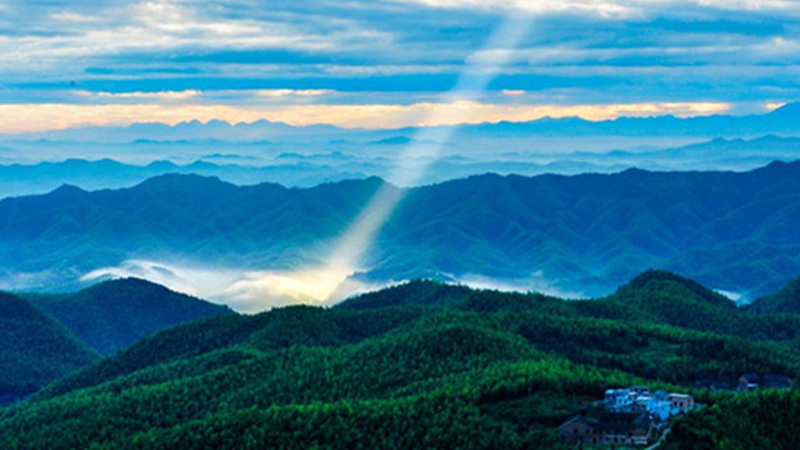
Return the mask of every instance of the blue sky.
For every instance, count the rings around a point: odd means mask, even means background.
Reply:
[[[625,0],[502,0],[320,0],[154,1],[0,0],[0,132],[18,132],[96,124],[123,124],[140,121],[225,120],[233,122],[269,119],[300,125],[326,123],[349,127],[380,128],[430,124],[431,117],[446,121],[439,109],[468,108],[470,115],[457,115],[458,121],[528,120],[544,116],[579,115],[593,120],[623,115],[757,113],[800,97],[800,0]],[[507,63],[485,91],[462,102],[447,95],[462,72],[484,54],[502,54]],[[527,17],[528,30],[519,45],[484,47],[491,34],[510,17]]]

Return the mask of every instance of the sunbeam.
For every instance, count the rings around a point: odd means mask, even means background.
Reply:
[[[407,191],[385,183],[377,192],[338,241],[326,263],[318,267],[278,273],[269,272],[255,273],[239,281],[231,289],[241,297],[252,297],[254,292],[279,293],[300,302],[324,304],[334,300],[332,296],[351,275],[361,269],[366,255],[378,234],[403,199]],[[530,28],[530,16],[521,10],[510,13],[482,47],[467,59],[467,67],[452,90],[444,98],[449,107],[435,109],[426,122],[433,123],[462,123],[469,122],[475,100],[486,91],[493,79],[511,62],[511,58]],[[441,155],[443,147],[453,139],[457,127],[427,127],[420,130],[400,155],[399,161],[422,157],[425,163],[416,165],[399,165],[393,170],[391,180],[402,186],[415,186]]]

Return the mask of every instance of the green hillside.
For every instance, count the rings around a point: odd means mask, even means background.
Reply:
[[[793,280],[779,291],[771,295],[766,296],[756,300],[752,304],[747,305],[746,309],[751,312],[760,314],[767,313],[800,313],[800,277]]]
[[[80,343],[73,334],[53,319],[23,299],[0,292],[0,405],[31,394],[45,385],[92,362],[97,359],[97,354]]]
[[[138,279],[123,279],[104,282],[72,294],[40,295],[28,295],[27,298],[34,304],[54,317],[73,332],[84,343],[103,355],[109,355],[134,343],[158,331],[178,324],[212,316],[231,313],[229,308],[174,292],[162,286]]]
[[[786,391],[765,391],[743,395],[728,399],[704,410],[692,413],[678,420],[674,426],[669,445],[664,450],[707,450],[715,449],[744,450],[759,449],[782,450],[795,450],[800,440],[800,390],[793,389]]]
[[[159,333],[99,363],[51,385],[24,404],[0,412],[0,447],[6,449],[182,449],[351,448],[561,449],[555,427],[580,409],[587,399],[601,397],[606,388],[638,383],[690,391],[698,379],[734,379],[746,372],[774,373],[800,378],[800,357],[791,338],[770,335],[774,323],[800,330],[800,315],[750,315],[694,282],[663,272],[647,272],[607,298],[587,301],[567,301],[536,294],[509,294],[419,281],[360,296],[333,308],[289,307],[253,316],[225,315],[183,325]],[[725,401],[731,395],[692,391],[701,401],[713,404]],[[701,320],[682,323],[669,310],[670,303],[683,315],[699,309]],[[730,323],[744,324],[751,319],[765,321],[758,327],[738,329]]]

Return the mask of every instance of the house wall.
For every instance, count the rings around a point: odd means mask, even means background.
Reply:
[[[600,443],[609,444],[618,443],[640,445],[648,444],[652,430],[639,428],[628,431],[611,431],[594,428],[583,422],[575,421],[564,425],[559,430],[563,442],[568,443]]]

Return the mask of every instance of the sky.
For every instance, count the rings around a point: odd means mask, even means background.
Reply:
[[[415,125],[531,120],[547,116],[580,116],[594,121],[622,116],[732,114],[760,113],[800,97],[800,0],[503,0],[278,0],[262,1],[156,0],[152,1],[0,0],[0,133],[15,133],[95,125],[116,125],[155,121],[173,124],[186,120],[248,122],[264,119],[298,125],[329,124],[352,128],[396,128]],[[463,100],[449,95],[465,68],[475,67],[475,59],[502,57],[507,64],[480,94]],[[530,19],[522,40],[513,46],[486,45],[492,33],[511,16],[524,15]],[[462,108],[467,114],[438,114]]]

